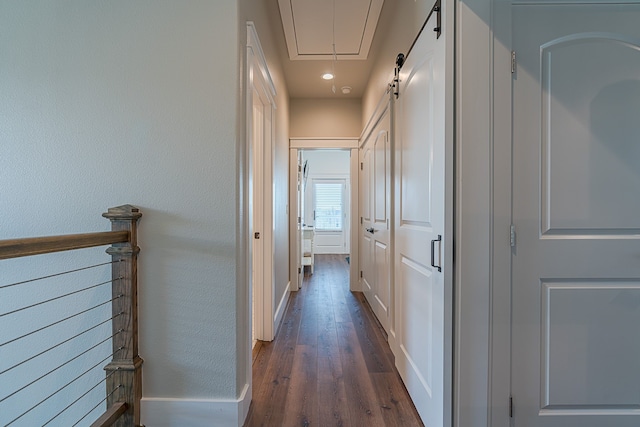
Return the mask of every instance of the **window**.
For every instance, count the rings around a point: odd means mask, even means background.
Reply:
[[[313,186],[314,196],[314,211],[315,229],[318,231],[343,231],[343,191],[345,185],[343,181],[330,180],[314,180]]]

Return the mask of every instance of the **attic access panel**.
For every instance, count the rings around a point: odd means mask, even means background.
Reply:
[[[337,59],[367,59],[384,0],[278,0],[286,40],[290,59],[295,60],[315,59],[328,60],[333,59],[334,13],[335,3],[335,39]]]

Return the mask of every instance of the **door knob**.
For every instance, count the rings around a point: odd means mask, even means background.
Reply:
[[[371,228],[366,228],[366,231],[373,234],[374,232],[375,234],[375,230],[372,226]]]

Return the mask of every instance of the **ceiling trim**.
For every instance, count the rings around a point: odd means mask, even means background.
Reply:
[[[292,60],[333,60],[333,54],[300,54],[296,34],[295,22],[293,13],[292,0],[278,0],[280,11],[289,57]],[[359,53],[350,53],[336,54],[337,60],[366,60],[369,52],[383,4],[384,0],[370,0],[370,4],[364,29],[363,31]]]

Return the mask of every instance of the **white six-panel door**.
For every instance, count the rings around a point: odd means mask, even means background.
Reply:
[[[451,356],[445,354],[445,312],[444,269],[451,268],[450,261],[444,257],[444,239],[438,242],[438,236],[443,236],[445,224],[445,45],[444,36],[438,39],[432,31],[425,31],[417,40],[400,72],[399,97],[396,102],[395,181],[395,285],[397,350],[396,365],[425,425],[437,427],[443,426],[445,406],[445,359]]]
[[[518,64],[513,83],[513,220],[518,235],[512,258],[512,367],[513,425],[517,427],[640,427],[640,4],[561,4],[513,5],[513,44]]]

